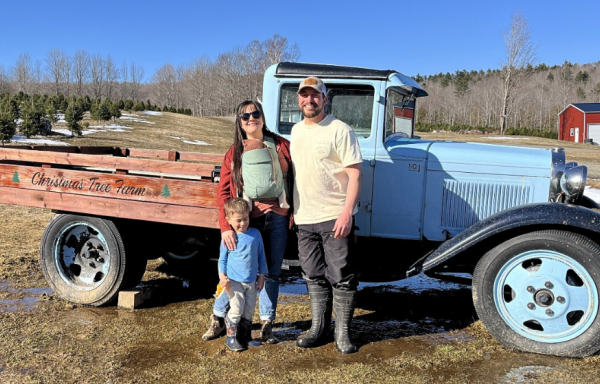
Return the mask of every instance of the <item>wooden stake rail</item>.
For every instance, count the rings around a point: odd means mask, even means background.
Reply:
[[[211,182],[211,174],[222,161],[222,155],[120,148],[116,147],[51,147],[28,147],[10,148],[2,147],[0,151],[0,203],[5,203],[52,209],[57,211],[205,227],[217,228],[217,183]],[[152,175],[131,174],[136,172],[147,173]]]

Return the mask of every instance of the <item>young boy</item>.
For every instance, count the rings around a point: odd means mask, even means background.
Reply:
[[[251,327],[256,303],[257,291],[263,290],[265,275],[268,271],[262,238],[259,231],[254,228],[249,228],[249,208],[247,202],[240,198],[234,198],[227,201],[224,206],[227,221],[236,233],[237,241],[237,248],[230,252],[227,247],[221,244],[220,255],[218,265],[220,284],[228,294],[230,301],[230,309],[225,320],[227,335],[225,343],[227,347],[234,351],[241,351],[246,349],[251,338]],[[259,276],[257,282],[257,272]]]

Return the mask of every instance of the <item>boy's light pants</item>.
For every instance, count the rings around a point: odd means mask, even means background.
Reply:
[[[229,280],[228,294],[230,303],[230,309],[227,315],[233,323],[239,323],[241,317],[248,320],[252,321],[255,309],[257,295],[256,282],[248,283],[243,283],[232,280]]]

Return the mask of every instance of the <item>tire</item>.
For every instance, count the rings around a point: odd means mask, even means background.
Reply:
[[[561,230],[546,230],[521,235],[499,245],[484,255],[477,265],[473,274],[472,295],[477,314],[490,333],[506,347],[539,354],[573,357],[579,358],[589,356],[600,350],[600,318],[598,309],[600,285],[600,247],[585,236]]]
[[[49,284],[61,298],[74,303],[98,306],[112,302],[117,296],[120,289],[132,284],[137,276],[139,282],[141,264],[146,264],[129,257],[118,229],[111,220],[94,217],[66,214],[61,214],[55,216],[49,223],[44,232],[41,243],[41,264],[44,275]]]

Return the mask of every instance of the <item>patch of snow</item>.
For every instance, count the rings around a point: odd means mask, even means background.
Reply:
[[[423,274],[420,274],[409,278],[397,281],[386,283],[370,283],[360,282],[359,288],[372,287],[381,287],[383,286],[388,287],[393,290],[404,288],[416,292],[421,292],[429,290],[453,290],[471,287],[468,285],[444,281],[429,277]]]
[[[22,143],[26,143],[30,144],[41,145],[45,144],[50,145],[65,146],[69,146],[70,144],[58,141],[48,139],[32,138],[28,138],[20,134],[16,134],[11,140],[12,141]]]
[[[165,135],[165,136],[176,140],[180,140],[184,143],[195,145],[210,145],[212,144],[199,140],[188,140],[188,139],[184,137],[172,136]]]
[[[57,120],[57,123],[62,123],[66,124],[65,116],[64,113],[56,113],[55,116]]]
[[[151,122],[147,120],[139,118],[132,117],[126,116],[121,116],[121,118],[119,119],[123,120],[135,122],[151,124],[155,124],[155,122]]]
[[[108,125],[100,126],[101,125],[95,126],[89,126],[88,128],[98,129],[98,128],[102,130],[103,131],[109,131],[127,129],[133,129],[133,127],[126,126],[115,124],[106,124]]]
[[[157,111],[143,111],[142,113],[144,114],[156,116],[160,116],[164,113]]]
[[[589,187],[591,186],[586,186],[584,191],[584,195],[588,197],[597,203],[600,204],[600,190]]]
[[[197,140],[192,141],[188,140],[183,140],[183,143],[191,144],[196,145],[212,145],[203,141]]]

